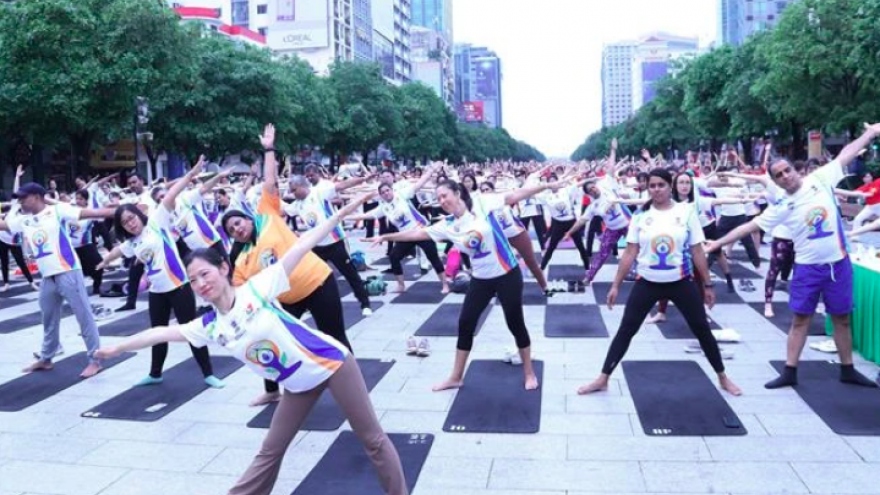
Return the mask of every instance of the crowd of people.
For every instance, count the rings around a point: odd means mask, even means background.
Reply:
[[[848,385],[877,386],[853,369],[850,315],[853,309],[852,269],[847,250],[848,238],[880,226],[880,181],[864,175],[864,185],[853,191],[839,188],[848,166],[880,133],[880,124],[873,124],[828,163],[773,158],[768,144],[759,163],[749,167],[733,151],[718,155],[690,153],[680,162],[644,154],[638,158],[619,158],[615,141],[606,160],[576,163],[482,163],[455,167],[439,162],[402,171],[358,165],[342,167],[335,177],[318,164],[305,165],[301,173],[282,173],[275,148],[275,128],[268,124],[260,138],[264,157],[245,177],[233,177],[227,170],[208,175],[204,156],[182,178],[148,185],[138,175],[78,179],[70,194],[35,183],[19,184],[25,170],[17,169],[14,198],[0,221],[0,256],[5,290],[9,282],[9,253],[38,294],[44,332],[41,347],[24,372],[50,371],[60,351],[59,326],[63,301],[73,309],[90,361],[80,375],[87,379],[101,371],[103,361],[124,352],[151,347],[150,371],[136,386],[160,386],[169,341],[187,342],[208,386],[225,386],[213,373],[208,344],[222,347],[264,380],[264,388],[251,405],[280,402],[260,451],[231,494],[266,494],[274,486],[285,451],[320,393],[328,387],[365,447],[387,494],[408,492],[398,455],[378,421],[346,333],[339,288],[330,264],[346,279],[366,318],[373,313],[370,297],[352,256],[348,236],[363,222],[366,243],[385,246],[397,293],[408,291],[402,264],[409,256],[437,274],[442,294],[450,291],[449,259],[458,258],[469,279],[458,323],[457,350],[450,374],[432,388],[437,391],[461,387],[481,314],[496,296],[522,363],[524,389],[540,388],[531,360],[531,344],[523,303],[524,279],[532,277],[550,298],[546,269],[561,242],[572,241],[584,268],[582,284],[588,287],[612,255],[620,259],[605,305],[614,306],[625,280],[634,282],[599,376],[578,389],[579,395],[603,391],[643,323],[665,320],[669,300],[682,314],[718,377],[719,387],[735,397],[743,392],[728,375],[706,314],[716,301],[711,265],[719,262],[725,291],[737,291],[730,267],[730,245],[741,241],[751,264],[761,266],[758,246],[769,242],[772,251],[764,284],[765,316],[774,316],[773,295],[780,277],[789,284],[792,317],[784,372],[766,384],[767,389],[797,385],[797,364],[820,299],[831,318],[841,365],[840,380]],[[140,287],[147,285],[150,329],[103,346],[89,300],[89,293],[126,297],[118,312],[135,310]],[[854,230],[847,235],[838,200],[856,196],[867,205],[854,220]],[[127,269],[126,291],[118,292],[102,286],[106,270]],[[312,315],[314,329],[301,321],[305,311]],[[39,269],[39,282],[32,276],[29,260]],[[738,290],[756,289],[744,278]]]

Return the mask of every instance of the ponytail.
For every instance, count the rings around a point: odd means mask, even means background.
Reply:
[[[473,201],[469,192],[463,185],[457,182],[448,179],[438,183],[436,187],[445,187],[450,190],[459,195],[461,199],[465,204],[468,211],[472,211],[473,207]]]

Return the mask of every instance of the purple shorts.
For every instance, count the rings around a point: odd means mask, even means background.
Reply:
[[[853,269],[848,256],[832,264],[794,264],[794,270],[790,286],[790,297],[789,306],[794,313],[804,315],[814,315],[821,294],[827,313],[833,315],[847,315],[853,311]]]

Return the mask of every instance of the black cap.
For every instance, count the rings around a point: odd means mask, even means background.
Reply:
[[[12,197],[15,199],[19,199],[24,198],[31,195],[38,195],[42,197],[46,195],[46,189],[39,184],[32,182],[31,183],[27,183],[21,186],[17,191],[13,193]]]

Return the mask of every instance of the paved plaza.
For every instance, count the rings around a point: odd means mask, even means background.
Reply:
[[[406,355],[405,341],[434,311],[438,304],[393,304],[394,294],[373,298],[385,304],[372,315],[349,328],[348,333],[358,358],[394,360],[394,364],[370,394],[383,426],[389,433],[433,434],[435,439],[413,494],[418,495],[576,495],[592,493],[633,493],[744,494],[783,493],[852,494],[880,493],[880,437],[841,436],[834,433],[792,389],[766,391],[762,384],[776,375],[769,361],[784,359],[786,335],[749,305],[742,303],[716,305],[709,315],[723,328],[733,328],[742,335],[742,343],[721,345],[735,356],[725,362],[730,376],[745,391],[741,397],[724,396],[749,433],[738,437],[657,437],[644,434],[622,370],[614,374],[609,392],[583,397],[576,395],[577,387],[598,375],[610,338],[549,338],[544,335],[545,316],[562,304],[596,305],[592,288],[581,294],[562,294],[524,309],[536,359],[544,363],[540,432],[528,435],[451,433],[442,430],[456,391],[433,393],[430,386],[448,376],[453,360],[455,337],[431,337],[432,355],[423,358]],[[0,413],[0,495],[196,495],[225,493],[249,464],[266,432],[245,426],[260,411],[247,405],[263,388],[260,379],[244,368],[227,377],[225,389],[206,391],[155,423],[83,418],[80,414],[128,389],[148,372],[150,351],[141,351],[133,358],[19,412]],[[333,432],[301,432],[292,444],[273,494],[290,495],[348,424]],[[710,378],[715,375],[701,354],[685,354],[686,341],[666,339],[655,325],[645,325],[630,348],[625,360],[695,360]],[[41,341],[42,327],[38,324],[13,332],[0,331],[0,383],[16,379]],[[513,343],[499,306],[493,304],[475,344],[472,359],[500,360]],[[35,292],[18,292],[13,296],[0,293],[0,323],[39,311]],[[62,319],[62,341],[68,356],[83,350],[74,317]],[[610,311],[603,304],[597,309],[612,336],[624,311],[621,303]],[[165,369],[191,357],[186,345],[172,345]],[[560,250],[550,266],[577,265],[576,250]],[[763,302],[763,280],[755,278],[756,292],[739,292],[744,303]],[[857,356],[856,368],[873,379],[879,368]],[[836,360],[836,355],[805,349],[803,360]],[[610,282],[618,265],[609,263],[600,271],[596,282]],[[93,302],[115,308],[122,300],[93,297]],[[461,302],[464,295],[450,294],[442,302]],[[787,292],[776,291],[777,302],[785,303]],[[383,253],[378,250],[366,250],[371,261]],[[142,297],[136,311],[148,311]],[[437,280],[432,272],[421,280]],[[342,301],[356,301],[349,292]]]

